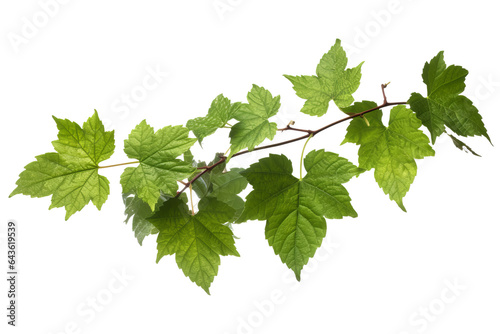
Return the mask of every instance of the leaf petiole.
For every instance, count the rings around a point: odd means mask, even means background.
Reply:
[[[193,198],[192,189],[193,191],[192,187],[192,183],[189,184],[190,195],[191,211],[193,217],[195,214],[194,209]]]
[[[141,163],[138,161],[132,161],[130,162],[129,162],[117,164],[105,166],[98,166],[99,169],[114,167],[125,165],[132,164]]]
[[[313,133],[311,133],[307,139],[305,143],[301,154],[300,165],[300,179],[298,180],[302,180],[303,179],[303,175],[302,171],[303,167],[303,159],[306,146],[309,141],[313,136]]]

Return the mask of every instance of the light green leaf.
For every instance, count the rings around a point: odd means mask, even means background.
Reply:
[[[230,120],[234,118],[235,113],[239,110],[241,103],[233,103],[221,94],[214,99],[206,117],[199,117],[188,121],[186,125],[189,130],[191,130],[201,143],[204,138],[214,133],[217,129],[222,128],[227,125]]]
[[[417,93],[413,93],[408,102],[418,117],[429,130],[431,134],[432,143],[434,144],[437,137],[441,135],[445,130],[445,126],[460,136],[473,136],[477,135],[486,137],[491,142],[478,110],[468,98],[460,94],[465,90],[465,81],[468,71],[462,67],[453,65],[446,67],[443,52],[439,52],[437,56],[424,66],[422,77],[424,82],[427,86],[427,98]]]
[[[58,135],[58,140],[52,142],[56,151],[61,154],[64,159],[82,168],[91,167],[96,167],[101,162],[110,158],[114,151],[114,131],[105,131],[102,123],[98,116],[97,111],[94,111],[94,114],[83,124],[83,128],[76,123],[66,119],[60,119],[53,116],[59,130]]]
[[[315,116],[322,116],[328,111],[329,102],[333,100],[339,108],[344,108],[349,106],[354,100],[352,94],[359,88],[361,77],[361,67],[363,63],[354,68],[346,69],[348,60],[345,51],[341,46],[341,42],[337,39],[335,45],[322,58],[316,70],[316,76],[295,76],[285,75],[286,78],[291,81],[294,86],[297,96],[307,100],[301,110],[304,113]]]
[[[77,124],[68,120],[62,120],[54,117],[59,130],[58,139],[52,143],[58,153],[48,153],[37,156],[35,161],[27,165],[16,183],[18,187],[9,195],[24,194],[33,197],[43,197],[52,195],[50,209],[56,207],[66,207],[66,221],[72,215],[81,209],[91,201],[100,210],[109,195],[109,182],[107,178],[98,174],[98,163],[108,159],[114,151],[114,131],[105,131],[96,111],[84,124],[82,128]]]
[[[276,123],[271,123],[267,120],[278,113],[280,106],[280,96],[273,97],[270,92],[263,88],[254,84],[252,89],[247,96],[248,103],[242,104],[238,111],[235,113],[235,117],[239,122],[232,127],[230,132],[231,144],[231,153],[228,158],[239,151],[246,148],[251,151],[258,145],[263,142],[266,138],[272,140],[277,131],[277,127]]]
[[[321,150],[310,152],[306,157],[304,163],[307,174],[301,181],[292,175],[292,164],[285,156],[271,154],[268,158],[264,158],[241,173],[253,187],[253,191],[247,196],[244,210],[240,218],[240,222],[253,219],[266,220],[266,237],[276,253],[287,266],[295,272],[296,278],[300,281],[300,273],[303,267],[315,253],[326,234],[326,224],[325,217],[330,219],[348,216],[354,217],[358,215],[351,206],[348,191],[341,185],[364,170],[358,168],[345,159],[333,153]]]
[[[185,162],[192,163],[194,160],[194,156],[191,151],[192,150],[187,150],[183,155],[183,159]]]
[[[376,110],[362,116],[364,117],[355,118],[357,121],[351,121],[349,127],[350,131],[347,132],[344,140],[342,144],[347,143],[345,142],[358,143],[360,140],[362,135],[367,128],[368,124],[371,129],[384,127],[381,119],[382,115],[380,110]],[[351,106],[341,109],[346,113],[351,115],[375,108],[378,105],[372,101],[363,101],[361,102],[356,102]]]
[[[153,210],[160,197],[162,192],[166,195],[175,196],[178,189],[178,185],[177,181],[185,179],[197,170],[190,163],[175,158],[188,151],[197,139],[188,138],[189,130],[181,126],[168,126],[161,129],[155,133],[153,128],[143,120],[130,134],[126,141],[124,150],[128,157],[139,161],[139,166],[126,168],[121,177],[121,182],[123,189],[123,193],[133,192]]]
[[[234,210],[226,204],[209,197],[203,200],[208,202],[204,204],[197,214],[193,216],[189,210],[187,204],[176,198],[166,201],[158,212],[148,219],[159,231],[157,242],[158,255],[157,262],[165,255],[175,255],[178,266],[189,279],[205,290],[209,295],[209,288],[214,278],[217,274],[220,263],[220,256],[234,255],[239,256],[234,244],[234,237],[230,228],[224,225],[234,216]]]
[[[399,205],[402,210],[406,211],[402,201],[409,189],[417,173],[417,167],[415,159],[421,159],[427,156],[434,156],[434,151],[429,144],[429,138],[419,129],[422,124],[412,111],[401,105],[392,108],[388,128],[382,122],[382,112],[378,110],[363,115],[369,121],[370,127],[359,117],[352,120],[348,128],[344,142],[350,142],[360,145],[358,153],[359,159],[359,167],[369,170],[375,168],[375,180],[387,195]],[[354,105],[360,109],[375,104],[372,102],[365,101]]]

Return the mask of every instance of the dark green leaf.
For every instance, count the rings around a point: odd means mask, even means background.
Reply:
[[[345,159],[340,157],[336,154],[321,150],[310,152],[305,159],[304,164],[307,174],[301,181],[292,175],[292,164],[285,156],[271,154],[268,158],[264,158],[241,173],[253,187],[253,191],[247,196],[245,208],[239,222],[253,219],[266,220],[266,237],[276,253],[287,266],[295,272],[296,277],[300,281],[300,273],[303,267],[315,253],[326,233],[326,223],[325,218],[341,218],[347,216],[356,217],[357,215],[350,203],[350,198],[347,191],[341,184],[358,175],[363,171]]]

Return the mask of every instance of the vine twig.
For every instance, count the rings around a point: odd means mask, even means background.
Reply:
[[[385,92],[385,88],[387,88],[387,86],[391,83],[389,82],[385,84],[383,84],[381,85],[383,97],[384,101],[383,99],[383,103],[387,103],[387,100]]]
[[[237,153],[232,156],[233,158],[241,155],[249,153],[254,151],[266,149],[280,146],[284,145],[298,141],[310,138],[323,131],[333,126],[354,118],[362,116],[368,113],[385,107],[397,105],[407,104],[407,102],[385,102],[380,105],[362,112],[357,113],[336,121],[316,130],[303,130],[308,134],[296,138],[274,144],[272,144],[254,148],[252,151],[247,150],[241,151]],[[188,184],[191,184],[204,174],[211,171],[215,167],[220,164],[224,162],[227,158],[226,156],[222,156],[220,160],[211,166],[206,166],[202,167],[203,171],[196,175]],[[187,189],[188,185],[178,192],[176,196],[178,196]]]
[[[309,134],[310,134],[314,131],[310,130],[308,130],[295,128],[290,126],[290,124],[288,125],[284,128],[278,129],[278,131],[282,131],[291,130],[301,132],[305,132]]]
[[[307,134],[291,139],[273,144],[256,147],[252,150],[245,150],[238,152],[232,156],[233,158],[242,155],[255,151],[267,149],[289,144],[294,142],[306,139],[308,140],[319,133],[331,127],[357,117],[361,117],[370,112],[391,106],[407,104],[407,102],[388,102],[385,91],[389,83],[381,84],[383,99],[383,103],[373,108],[354,114],[350,114],[346,117],[338,120],[315,130],[300,129],[292,127],[293,121],[284,128],[277,130],[282,131],[290,130],[291,131],[304,132]],[[190,188],[195,181],[205,174],[210,172],[217,166],[225,162],[227,159],[227,155],[221,155],[220,160],[211,165],[199,167],[196,168],[201,171],[189,182],[177,181],[184,185],[184,188],[177,192],[176,197],[180,196],[186,189]],[[131,162],[99,167],[100,168],[106,168],[131,164],[138,163],[140,161],[133,161]]]

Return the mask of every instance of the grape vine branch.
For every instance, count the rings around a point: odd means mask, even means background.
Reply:
[[[382,84],[383,103],[376,107],[353,114],[338,120],[316,130],[307,130],[292,128],[290,125],[277,131],[281,131],[291,130],[296,131],[305,132],[308,134],[285,141],[254,148],[252,151],[246,150],[238,152],[233,155],[233,158],[239,156],[255,151],[268,149],[288,144],[310,138],[323,131],[336,125],[371,112],[377,110],[390,106],[403,105],[407,104],[409,102],[388,102],[385,91],[388,85],[389,84]],[[199,173],[190,181],[186,184],[184,188],[177,193],[178,196],[190,187],[188,186],[200,178],[203,174],[208,173],[217,166],[225,162],[227,158],[226,156],[220,156],[220,160],[210,166],[198,167],[199,169],[203,169],[203,171]]]
[[[100,210],[110,194],[109,180],[98,173],[99,169],[126,166],[120,178],[127,222],[132,218],[132,229],[140,245],[146,236],[157,234],[157,263],[165,256],[174,255],[178,266],[188,278],[208,292],[218,270],[222,256],[238,256],[232,225],[254,220],[266,220],[265,236],[274,251],[299,279],[302,269],[314,255],[326,235],[327,219],[358,217],[344,184],[367,171],[374,170],[374,179],[386,195],[406,212],[403,200],[417,174],[417,160],[436,155],[433,145],[438,137],[446,133],[458,149],[479,156],[458,137],[482,136],[491,141],[478,110],[470,99],[463,95],[468,70],[456,65],[446,65],[442,51],[423,66],[422,79],[427,88],[427,96],[414,92],[406,102],[389,102],[386,95],[387,84],[381,84],[382,104],[363,100],[356,103],[353,95],[360,85],[362,64],[347,69],[348,58],[338,39],[333,47],[320,59],[315,75],[283,76],[292,83],[297,96],[305,100],[301,112],[310,116],[321,117],[329,111],[332,102],[346,116],[315,130],[297,128],[293,120],[283,128],[268,120],[279,112],[281,105],[280,98],[261,86],[253,85],[247,96],[247,102],[232,102],[221,94],[214,99],[206,116],[188,120],[186,125],[166,126],[156,131],[144,120],[131,131],[124,144],[124,152],[133,161],[103,166],[99,165],[112,156],[115,148],[114,131],[106,131],[96,111],[82,126],[70,120],[54,117],[58,130],[58,139],[52,142],[55,151],[36,156],[36,160],[26,165],[10,195],[23,194],[33,197],[52,196],[50,208],[65,207],[67,219],[91,202]],[[358,160],[357,165],[333,152],[323,149],[306,152],[307,143],[321,132],[349,120],[343,142],[357,145]],[[305,140],[301,153],[299,177],[294,176],[291,161],[283,154],[270,154],[246,168],[227,168],[229,160],[248,153],[277,147]],[[217,153],[212,162],[197,161],[190,150],[194,144],[215,133],[222,128],[229,128],[230,148],[224,153]],[[278,131],[300,132],[296,138],[272,143]],[[383,123],[382,113],[391,106],[388,125]],[[238,195],[250,185],[252,189],[244,199]],[[194,195],[199,199],[195,213]],[[271,144],[261,145],[267,138]]]
[[[360,117],[370,112],[390,106],[401,105],[407,104],[409,102],[388,102],[386,96],[385,90],[389,84],[382,84],[383,103],[373,108],[353,114],[338,120],[316,130],[307,130],[294,128],[289,125],[287,127],[277,130],[281,131],[291,130],[295,131],[306,132],[307,135],[302,136],[285,141],[254,148],[252,151],[246,150],[238,152],[233,155],[233,158],[242,155],[255,151],[267,149],[289,144],[294,142],[299,141],[313,137],[317,134],[331,127],[357,117]],[[184,185],[184,188],[177,192],[176,196],[178,196],[188,189],[191,184],[197,181],[200,177],[209,172],[219,165],[224,163],[228,158],[225,156],[220,156],[220,160],[209,166],[196,167],[201,170],[191,181],[185,182],[179,180],[177,181]],[[106,166],[101,166],[98,168],[107,168],[139,163],[139,161],[132,161],[130,162],[122,163]]]

